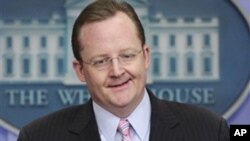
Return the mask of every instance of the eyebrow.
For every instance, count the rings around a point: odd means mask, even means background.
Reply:
[[[91,61],[95,59],[101,58],[110,57],[106,54],[100,54],[92,57],[90,57],[89,61]]]
[[[136,51],[138,50],[133,47],[129,47],[129,48],[124,49],[119,52],[132,51]]]
[[[109,57],[109,55],[105,53],[101,54],[98,54],[92,57],[90,57],[89,61],[91,61],[98,58],[102,58]],[[138,50],[133,48],[135,47],[130,47],[123,49],[118,52],[120,53],[128,51],[136,51]],[[118,55],[119,55],[119,54],[118,53]]]

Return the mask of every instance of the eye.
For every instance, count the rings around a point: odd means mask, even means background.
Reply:
[[[125,60],[130,59],[136,58],[134,57],[137,56],[133,53],[123,53],[125,54],[121,54],[120,57],[123,59],[127,59]]]
[[[101,59],[93,60],[93,63],[91,63],[95,66],[97,66],[104,65],[108,62],[109,58],[103,58]]]

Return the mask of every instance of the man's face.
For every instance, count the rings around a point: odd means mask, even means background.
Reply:
[[[80,53],[84,62],[98,62],[106,58],[110,58],[110,65],[101,70],[92,64],[86,63],[81,63],[77,61],[73,63],[75,71],[77,72],[78,77],[82,82],[86,81],[88,89],[93,100],[98,104],[114,114],[118,114],[122,111],[131,111],[136,107],[143,97],[146,80],[147,71],[149,64],[149,50],[147,46],[142,47],[141,42],[138,37],[135,25],[131,21],[128,16],[123,13],[119,12],[113,17],[109,18],[106,20],[85,25],[81,28],[79,36],[80,45],[82,49]],[[124,54],[134,53],[138,52],[135,58],[127,63],[123,63],[118,56],[123,57]]]

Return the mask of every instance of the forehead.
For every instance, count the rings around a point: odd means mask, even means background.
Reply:
[[[126,14],[121,12],[117,12],[115,15],[105,20],[91,23],[89,23],[81,27],[79,35],[79,42],[82,49],[86,47],[96,45],[100,47],[106,45],[104,44],[109,44],[113,42],[116,43],[123,43],[121,42],[134,43],[136,39],[137,40],[140,41],[137,33],[135,25],[132,21]]]

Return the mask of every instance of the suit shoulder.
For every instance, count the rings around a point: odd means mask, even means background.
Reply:
[[[91,101],[90,101],[83,105],[73,106],[66,108],[62,109],[35,120],[30,123],[22,128],[19,135],[18,139],[20,139],[18,141],[26,140],[37,141],[54,141],[58,140],[63,141],[74,140],[71,138],[75,138],[75,136],[72,136],[71,132],[76,132],[81,129],[79,128],[85,126],[85,124],[89,123],[89,120],[92,119],[93,114],[92,110]]]
[[[204,139],[209,140],[223,140],[228,141],[229,139],[229,129],[226,120],[222,117],[211,111],[210,110],[203,107],[196,106],[188,104],[164,101],[161,100],[159,106],[161,110],[159,111],[162,113],[164,112],[168,114],[160,114],[158,115],[162,115],[162,121],[163,119],[166,123],[170,123],[165,119],[170,119],[167,117],[171,116],[171,119],[175,118],[174,119],[179,126],[185,137],[186,138],[192,140],[200,140]]]
[[[63,127],[61,128],[64,129],[63,125],[64,126],[69,126],[66,124],[69,124],[72,120],[75,115],[80,109],[84,108],[84,105],[79,105],[77,106],[73,106],[62,109],[49,114],[44,116],[37,119],[36,119],[25,126],[24,125],[24,129],[29,131],[33,131],[35,132],[37,130],[48,129],[53,130],[53,128]]]
[[[220,121],[221,123],[222,117],[217,114],[214,112],[206,108],[199,106],[192,105],[190,104],[186,104],[182,103],[165,101],[161,101],[162,105],[166,105],[163,107],[169,108],[176,116],[177,117],[182,121],[191,122],[196,122],[201,123],[208,122],[212,123],[219,124]]]

